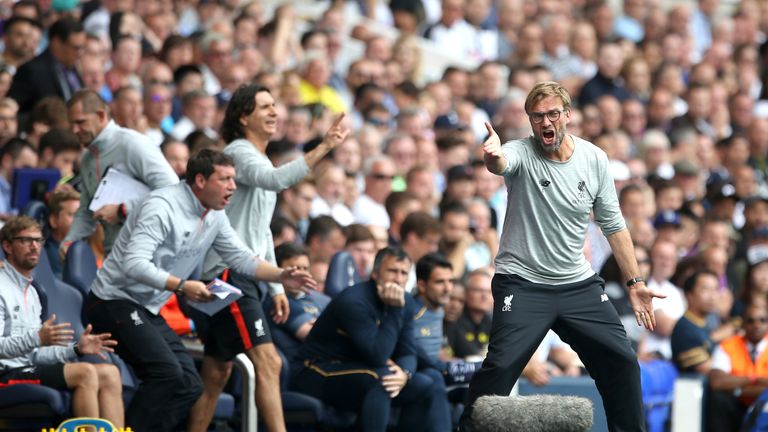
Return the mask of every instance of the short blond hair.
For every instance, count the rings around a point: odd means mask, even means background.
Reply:
[[[571,105],[571,97],[562,85],[556,82],[550,81],[546,82],[540,82],[535,85],[526,98],[525,107],[526,114],[530,114],[533,106],[543,99],[554,96],[560,98],[563,104],[563,109],[569,109]]]

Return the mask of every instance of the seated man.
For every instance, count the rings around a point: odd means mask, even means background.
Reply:
[[[747,409],[762,392],[768,389],[768,354],[766,338],[768,331],[768,313],[765,302],[754,302],[747,306],[743,315],[744,335],[738,334],[726,339],[718,345],[713,354],[709,380],[711,391],[708,400],[707,431],[720,431],[739,430],[742,420]]]
[[[719,279],[715,273],[707,270],[694,272],[684,283],[683,288],[688,307],[683,317],[679,319],[673,329],[671,337],[671,345],[674,362],[680,371],[708,374],[712,366],[712,352],[717,343],[733,335],[735,330],[732,323],[727,323],[717,328],[718,323],[716,299],[719,285]]]
[[[413,333],[413,317],[406,311],[404,289],[411,263],[403,249],[387,247],[377,252],[370,280],[353,286],[341,292],[328,306],[315,323],[301,351],[304,366],[292,381],[294,389],[318,398],[337,408],[358,412],[361,431],[386,431],[389,419],[390,409],[394,403],[402,408],[398,427],[404,431],[422,430],[428,422],[433,380],[426,375],[416,372],[416,351]]]
[[[48,204],[49,212],[47,219],[49,228],[49,233],[44,248],[49,260],[54,276],[61,279],[63,271],[63,263],[59,253],[59,249],[61,242],[66,236],[72,224],[76,212],[80,205],[80,195],[77,191],[65,188],[54,192]]]
[[[416,271],[418,294],[407,302],[414,319],[414,336],[416,343],[418,367],[419,372],[429,375],[434,381],[429,425],[433,431],[450,431],[452,427],[450,409],[447,393],[446,383],[461,382],[468,382],[475,368],[479,369],[479,363],[471,363],[460,360],[453,360],[450,364],[441,360],[440,356],[443,340],[443,328],[444,308],[449,302],[453,284],[453,271],[451,263],[440,253],[430,253],[425,255],[417,262]]]
[[[280,323],[269,321],[275,344],[282,350],[290,364],[295,363],[299,356],[299,350],[320,315],[330,302],[330,298],[322,293],[311,289],[308,293],[300,292],[296,294],[287,293],[289,306],[289,313],[287,321]],[[309,271],[310,264],[308,252],[303,247],[290,243],[285,243],[275,248],[275,256],[277,265],[282,268],[293,268],[304,271]]]
[[[72,410],[76,417],[105,418],[118,428],[123,428],[124,421],[121,378],[118,370],[113,364],[94,364],[77,362],[78,357],[85,354],[97,354],[105,358],[104,352],[112,352],[116,342],[110,339],[110,333],[92,334],[90,324],[76,344],[70,344],[73,334],[70,323],[55,324],[56,318],[55,314],[42,323],[42,317],[47,316],[45,297],[32,279],[32,274],[39,261],[43,241],[41,228],[37,222],[27,216],[18,216],[9,220],[0,231],[0,240],[7,260],[0,270],[0,330],[0,387],[19,382],[39,384],[61,390],[73,391]]]

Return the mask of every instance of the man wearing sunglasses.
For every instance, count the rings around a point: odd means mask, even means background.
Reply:
[[[747,306],[743,315],[743,333],[735,335],[721,342],[715,349],[712,356],[712,368],[709,374],[709,383],[712,391],[709,393],[707,415],[707,431],[726,431],[739,430],[746,411],[756,398],[768,388],[768,355],[766,337],[768,330],[768,311],[763,299]]]
[[[482,395],[508,395],[522,371],[549,329],[553,330],[576,351],[594,379],[603,399],[609,428],[618,431],[639,431],[644,429],[639,368],[636,358],[617,313],[604,290],[604,280],[595,274],[583,252],[590,214],[606,236],[627,285],[630,302],[638,324],[652,330],[655,324],[651,298],[664,296],[647,287],[640,275],[631,238],[621,214],[606,154],[591,143],[567,133],[571,103],[570,94],[557,82],[541,82],[534,86],[526,99],[525,106],[533,133],[529,138],[502,143],[490,124],[486,123],[489,135],[483,146],[485,165],[490,172],[504,177],[508,190],[508,206],[496,261],[496,273],[492,282],[494,301],[493,320],[489,350],[482,369],[473,376],[461,425],[463,431],[473,430],[472,411],[474,402]]]

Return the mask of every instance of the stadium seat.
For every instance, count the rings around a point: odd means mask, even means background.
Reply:
[[[306,427],[310,426],[328,428],[350,428],[356,423],[356,413],[340,411],[325,404],[317,398],[298,392],[287,390],[291,376],[290,365],[280,348],[277,349],[282,361],[282,366],[280,380],[283,405],[286,425],[296,427]]]
[[[78,289],[85,298],[90,290],[91,285],[95,279],[97,270],[96,259],[90,246],[86,241],[74,241],[71,245],[67,252],[64,264],[63,273],[62,277],[65,282]]]
[[[640,362],[642,394],[648,432],[663,432],[668,430],[667,425],[670,419],[672,403],[674,399],[674,387],[678,374],[677,370],[672,362],[663,360],[651,360],[649,361]]]
[[[347,251],[340,251],[333,256],[330,262],[325,283],[325,294],[333,298],[346,288],[362,281],[362,277],[359,275],[352,257]]]
[[[22,211],[21,214],[28,216],[37,221],[41,226],[46,227],[47,223],[46,218],[48,214],[48,210],[47,206],[44,202],[36,200],[30,200],[27,204]]]

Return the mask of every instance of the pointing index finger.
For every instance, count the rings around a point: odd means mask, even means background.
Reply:
[[[341,123],[345,116],[346,115],[345,112],[343,112],[339,114],[335,120],[332,126],[332,129],[338,127]]]
[[[486,121],[484,123],[487,130],[490,135],[495,135],[496,133],[493,127],[490,123],[491,122]]]

